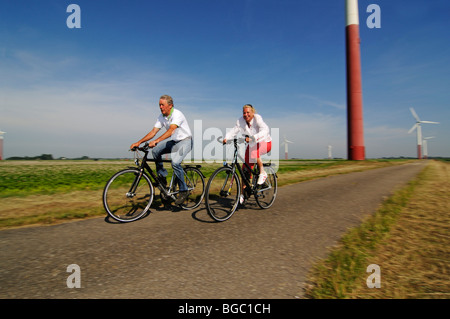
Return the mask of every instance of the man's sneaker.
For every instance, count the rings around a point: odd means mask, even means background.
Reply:
[[[242,205],[243,204],[245,200],[244,195],[241,194],[239,199],[239,203]]]
[[[189,193],[187,192],[189,191],[182,191],[180,192],[179,193],[179,197],[176,199],[175,203],[176,205],[180,205],[184,203],[184,202],[187,198]]]
[[[261,172],[258,178],[257,184],[260,185],[262,185],[265,181],[267,178],[267,174],[264,170],[262,173]]]

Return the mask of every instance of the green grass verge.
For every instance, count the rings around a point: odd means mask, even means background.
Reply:
[[[401,211],[408,203],[420,181],[427,174],[428,166],[415,179],[409,182],[407,186],[397,191],[383,203],[382,207],[359,226],[351,229],[343,236],[338,244],[330,253],[326,259],[318,262],[312,269],[305,293],[305,298],[312,299],[333,299],[350,298],[353,288],[358,284],[361,279],[370,276],[366,271],[369,264],[368,260],[375,252],[377,246],[385,240],[389,235],[391,228],[396,222]]]

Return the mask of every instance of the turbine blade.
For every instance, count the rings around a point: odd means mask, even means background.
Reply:
[[[411,107],[410,110],[413,116],[416,120],[420,122],[420,119],[414,109],[414,108]]]
[[[441,124],[439,122],[427,121],[420,121],[421,123],[434,124]]]
[[[414,124],[412,128],[408,131],[408,135],[409,134],[415,130],[418,126],[417,124]]]

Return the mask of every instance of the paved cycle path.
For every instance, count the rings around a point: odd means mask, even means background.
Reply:
[[[329,177],[279,188],[275,206],[263,211],[250,203],[245,209],[239,209],[228,221],[214,224],[207,214],[203,204],[198,211],[154,211],[142,220],[126,224],[118,224],[103,218],[97,218],[58,225],[0,231],[0,298],[219,298],[301,298],[307,273],[314,261],[325,256],[330,249],[348,228],[359,224],[361,220],[376,210],[384,198],[413,178],[425,167],[425,161],[408,164]],[[80,267],[81,288],[67,288],[67,279],[73,272],[67,272],[67,267],[73,263]]]

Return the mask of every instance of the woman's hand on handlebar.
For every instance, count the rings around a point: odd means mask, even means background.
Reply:
[[[248,142],[252,140],[252,137],[245,136],[247,137],[245,138],[241,138],[235,139],[237,138],[233,139],[239,143]],[[218,137],[217,140],[218,142],[223,144],[224,145],[228,143],[230,142],[226,139],[223,139],[222,141],[222,137]]]
[[[255,140],[254,136],[247,136],[246,134],[245,138],[245,142],[250,143],[251,141],[255,141]]]
[[[220,136],[216,139],[219,143],[224,144],[228,143],[227,142],[227,140],[226,139],[222,139],[222,136]]]

